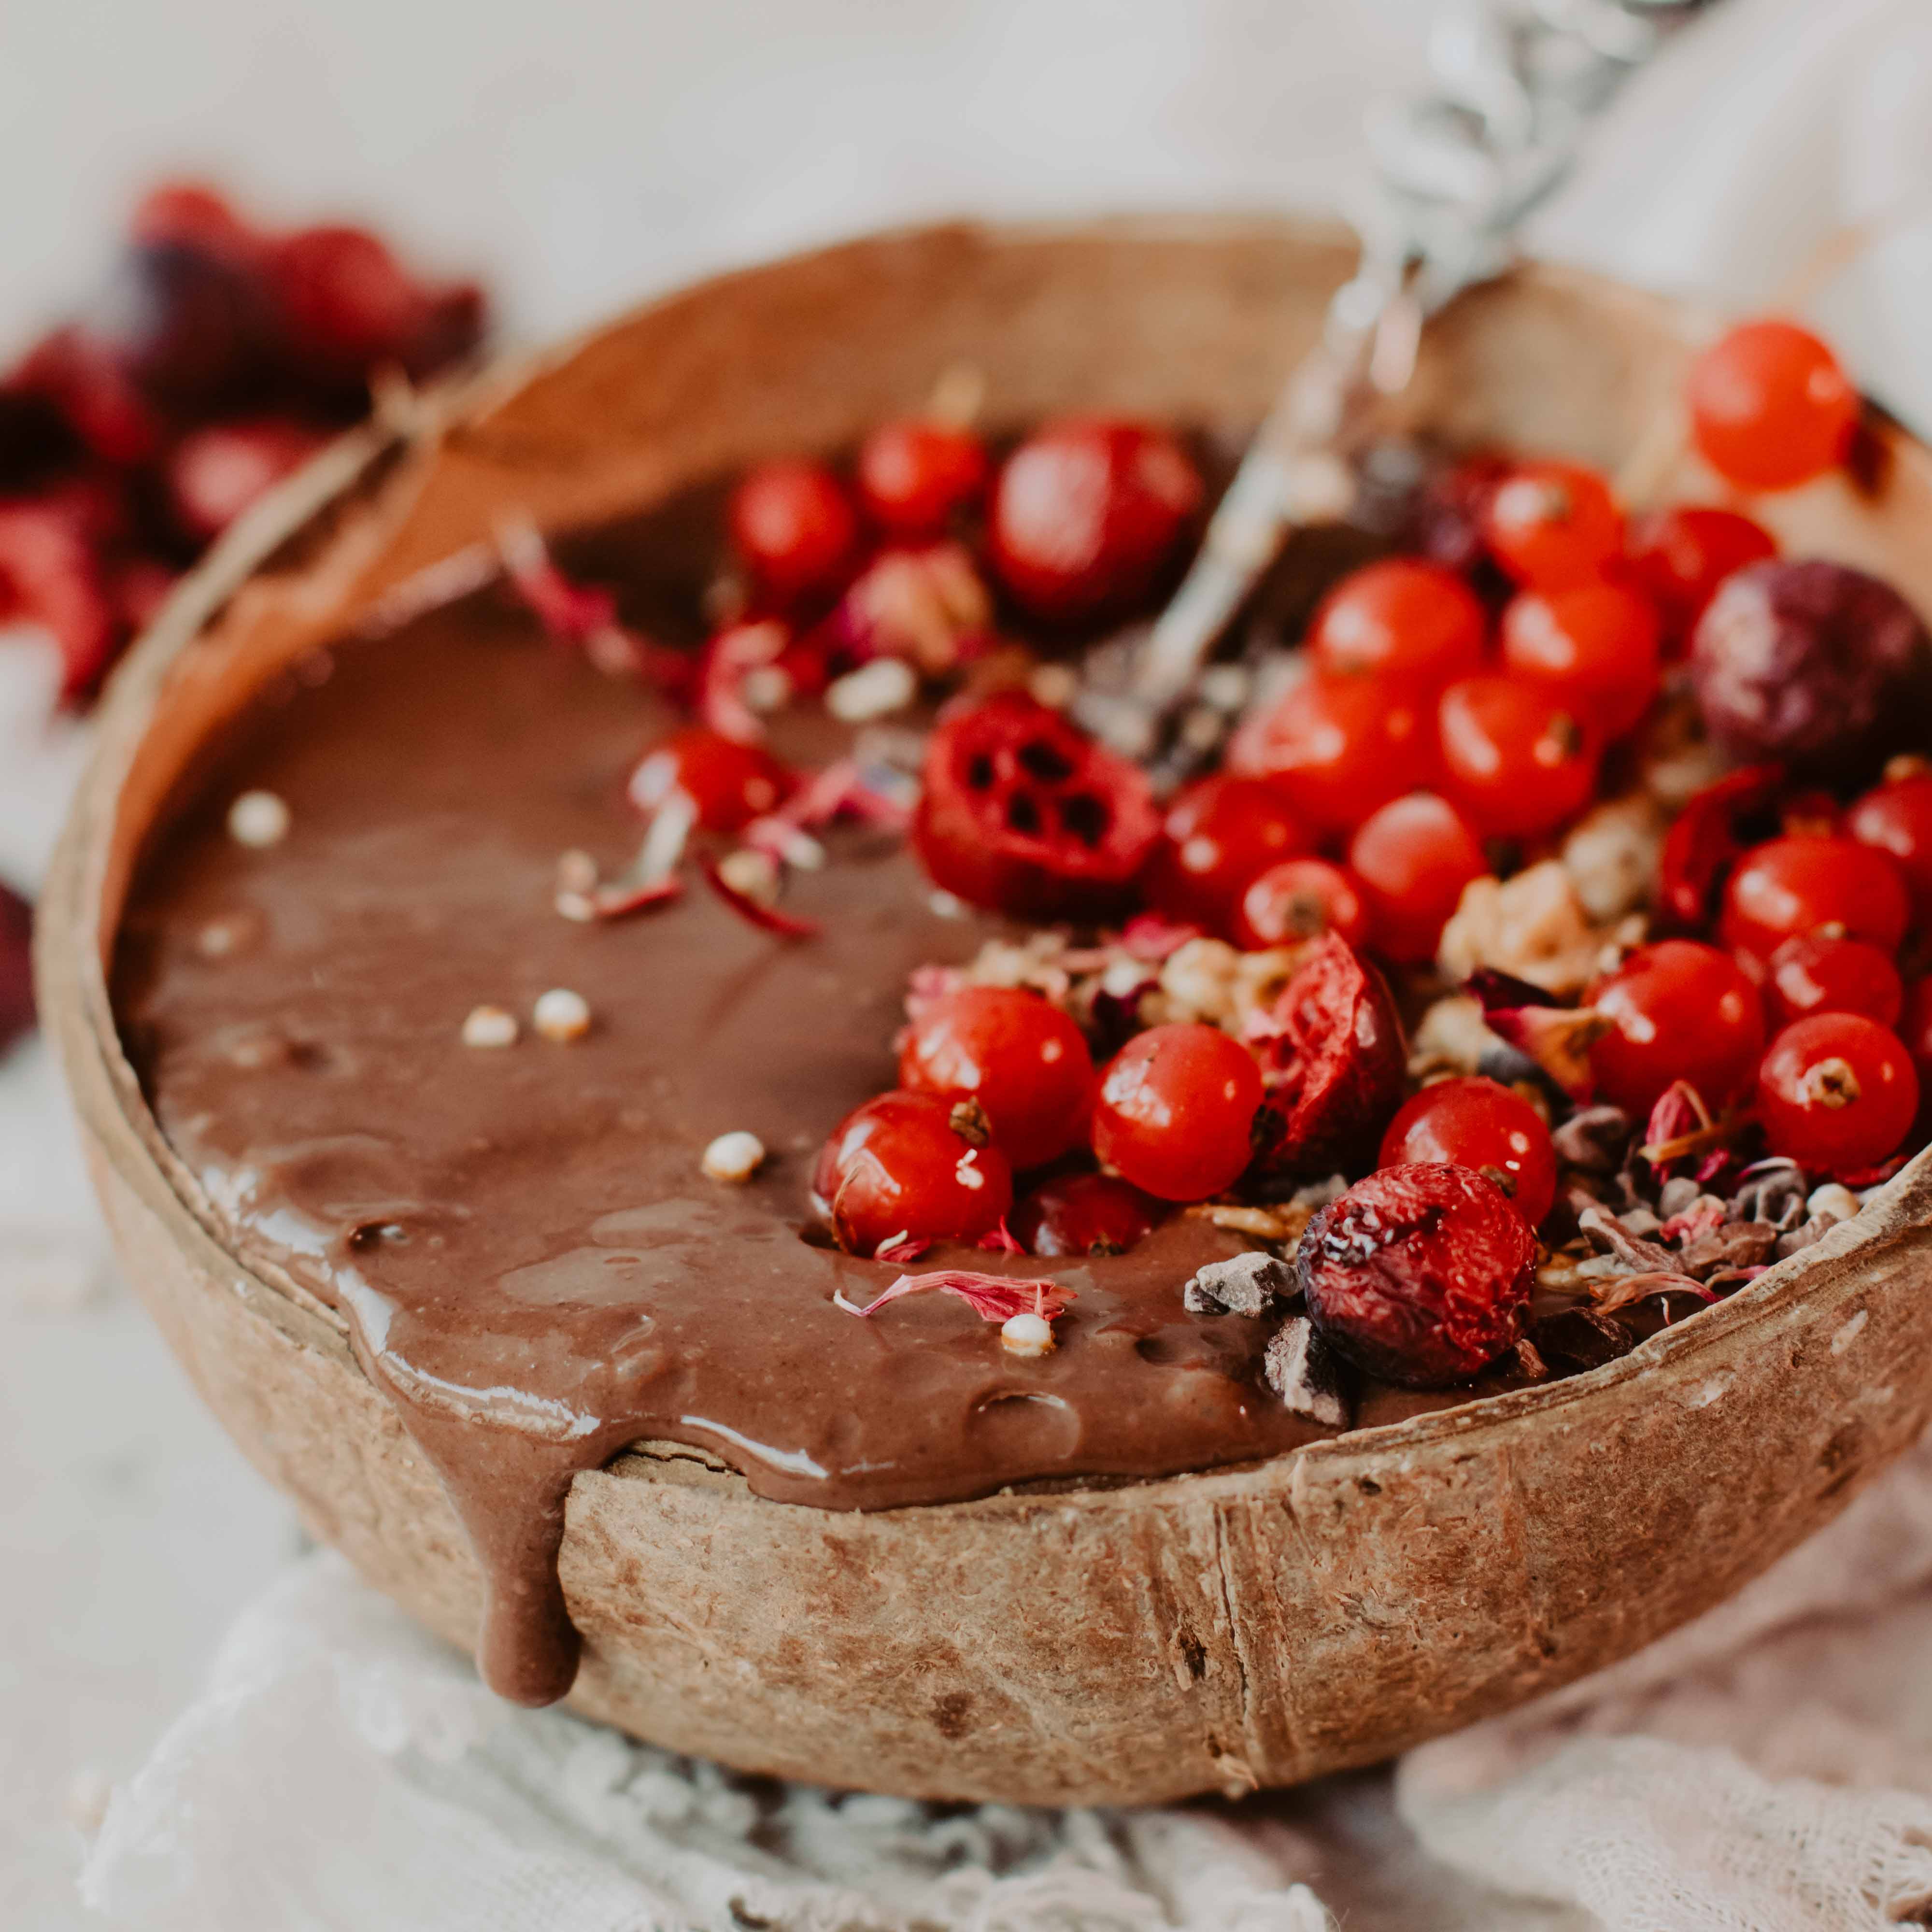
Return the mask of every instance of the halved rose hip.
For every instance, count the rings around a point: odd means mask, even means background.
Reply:
[[[853,1111],[836,1129],[820,1150],[812,1184],[841,1246],[866,1256],[895,1240],[974,1242],[998,1226],[1012,1203],[1010,1164],[985,1130],[984,1114],[935,1095],[901,1092],[884,1094]]]
[[[1303,1234],[1297,1269],[1311,1320],[1330,1342],[1371,1372],[1400,1385],[1429,1388],[1471,1378],[1521,1336],[1533,1286],[1536,1243],[1524,1220],[1494,1184],[1471,1169],[1453,1164],[1410,1164],[1385,1168],[1367,1176],[1318,1214]]]
[[[1094,919],[1120,912],[1132,902],[1136,880],[1160,834],[1159,816],[1148,781],[1136,766],[1094,743],[1064,718],[1023,694],[1003,692],[944,721],[931,736],[924,764],[922,794],[912,829],[914,846],[934,884],[972,904],[1042,920]]]

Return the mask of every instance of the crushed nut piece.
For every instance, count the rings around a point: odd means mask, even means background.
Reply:
[[[719,1135],[708,1144],[701,1159],[702,1172],[709,1179],[738,1185],[748,1180],[765,1160],[767,1151],[757,1136],[747,1130],[736,1130]]]
[[[1600,926],[1610,924],[1648,905],[1658,872],[1667,817],[1654,800],[1641,791],[1604,802],[1587,814],[1569,833],[1562,848],[1561,860],[1587,916]]]
[[[520,1028],[514,1015],[502,1006],[488,1004],[476,1006],[466,1017],[461,1028],[461,1042],[470,1048],[497,1048],[514,1045],[518,1037]]]
[[[1830,1182],[1820,1186],[1809,1196],[1805,1202],[1806,1210],[1811,1217],[1822,1217],[1832,1222],[1851,1218],[1860,1210],[1859,1197],[1840,1183]]]
[[[1052,1352],[1055,1346],[1051,1322],[1042,1316],[1029,1311],[1016,1314],[1004,1322],[1000,1332],[1000,1345],[1006,1352],[1025,1358],[1040,1358]]]
[[[1560,998],[1578,994],[1625,949],[1641,943],[1646,927],[1640,916],[1628,917],[1612,926],[1594,925],[1568,871],[1561,862],[1551,859],[1532,866],[1504,881],[1490,874],[1470,882],[1442,935],[1438,964],[1444,977],[1461,982],[1484,968],[1501,970]]]
[[[1316,1210],[1304,1206],[1259,1207],[1230,1203],[1209,1202],[1191,1205],[1184,1210],[1187,1217],[1207,1220],[1216,1227],[1279,1245],[1292,1251]]]
[[[568,988],[551,988],[539,996],[533,1005],[532,1017],[536,1030],[546,1039],[562,1043],[580,1039],[589,1030],[591,1022],[590,1009],[581,995]]]
[[[230,836],[238,844],[254,849],[265,849],[278,844],[287,836],[292,821],[289,807],[278,794],[263,790],[250,790],[237,796],[230,808],[226,824]]]

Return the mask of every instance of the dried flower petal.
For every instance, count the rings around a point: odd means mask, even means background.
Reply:
[[[1006,1216],[1003,1216],[994,1228],[981,1238],[976,1245],[983,1250],[1024,1255],[1027,1251],[1011,1232]]]
[[[930,1292],[948,1294],[966,1301],[983,1320],[1002,1323],[1022,1312],[1030,1312],[1050,1322],[1061,1315],[1078,1292],[1049,1279],[1010,1278],[962,1270],[941,1270],[924,1274],[902,1274],[871,1302],[862,1307],[846,1300],[841,1292],[833,1299],[844,1312],[867,1318],[888,1304],[908,1295]]]
[[[1195,925],[1172,922],[1157,914],[1142,913],[1130,919],[1120,932],[1120,944],[1132,958],[1150,964],[1160,965],[1182,946],[1204,936],[1202,928]]]
[[[1579,1101],[1588,1100],[1594,1084],[1589,1049],[1613,1023],[1594,1007],[1563,1008],[1545,1004],[1487,1009],[1485,1023],[1501,1040],[1526,1054],[1567,1094]]]
[[[717,633],[706,646],[700,663],[698,707],[703,722],[722,736],[747,745],[760,742],[766,734],[761,721],[745,699],[743,686],[748,674],[773,665],[792,641],[790,627],[776,619],[730,626]]]
[[[816,937],[822,929],[817,922],[793,916],[762,904],[732,885],[722,874],[717,861],[707,855],[699,862],[708,884],[728,907],[755,927],[786,938],[802,939]]]
[[[908,1264],[925,1254],[933,1244],[925,1238],[914,1238],[904,1232],[889,1238],[874,1250],[872,1258],[896,1264]]]
[[[1651,1294],[1668,1292],[1687,1293],[1708,1304],[1716,1302],[1718,1295],[1705,1285],[1684,1274],[1667,1269],[1606,1278],[1605,1288],[1594,1304],[1599,1312],[1606,1313],[1642,1300]]]
[[[1712,896],[1723,873],[1744,849],[1737,830],[1738,820],[1768,805],[1786,776],[1782,765],[1764,764],[1733,771],[1694,794],[1666,835],[1660,857],[1658,902],[1663,913],[1687,929],[1700,928],[1708,918]]]

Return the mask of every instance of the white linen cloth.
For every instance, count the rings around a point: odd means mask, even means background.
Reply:
[[[642,1928],[1093,1932],[1312,1932],[1322,1927],[1634,1932],[1861,1932],[1932,1910],[1932,1448],[1923,1448],[1819,1538],[1720,1610],[1623,1666],[1533,1708],[1412,1753],[1395,1775],[1350,1778],[1246,1804],[1110,1815],[942,1809],[752,1784],[640,1746],[562,1714],[512,1712],[483,1693],[465,1662],[421,1634],[326,1554],[304,1559],[242,1614],[200,1696],[110,1803],[83,1874],[88,1904],[130,1932],[640,1932]],[[1812,306],[1869,386],[1921,425],[1931,424],[1932,14],[1921,0],[1729,0],[1620,104],[1585,176],[1537,226],[1538,246],[1649,282],[1751,302],[1769,299],[1848,221],[1893,224]],[[13,1056],[0,1083],[0,1289],[84,1294],[101,1252],[66,1142],[44,1132],[51,1086],[40,1049]],[[1162,200],[1226,199],[1265,190],[1237,144],[1260,138],[1241,35],[1270,32],[1264,16],[1232,4],[1208,10],[1220,56],[1192,68],[1191,149],[1107,169],[1070,148],[1068,200],[1134,199],[1136,183]],[[790,178],[778,218],[764,196],[705,216],[728,245],[892,215],[890,172],[867,170],[861,145]],[[73,746],[61,734],[0,763],[0,868],[31,878]],[[1040,160],[1003,183],[998,154],[980,158],[992,178],[940,182],[958,205],[1039,207]],[[1210,114],[1217,74],[1249,111]]]

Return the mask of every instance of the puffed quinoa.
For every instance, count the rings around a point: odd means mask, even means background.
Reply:
[[[1038,1313],[1024,1312],[1011,1316],[1003,1324],[999,1334],[1002,1347],[1009,1352],[1025,1358],[1040,1358],[1052,1352],[1055,1345],[1051,1323]]]
[[[472,1008],[463,1022],[460,1040],[466,1046],[478,1048],[500,1048],[514,1044],[519,1035],[519,1024],[514,1016],[505,1007],[485,1003]]]
[[[582,996],[569,988],[551,988],[539,996],[532,1006],[532,1022],[540,1035],[554,1042],[563,1042],[580,1039],[589,1030],[592,1021],[590,1007]]]
[[[239,794],[231,804],[226,818],[227,832],[237,843],[254,849],[265,849],[280,843],[290,830],[291,814],[288,806],[278,795],[265,790],[251,790]]]
[[[736,1185],[748,1180],[766,1159],[766,1150],[756,1136],[746,1130],[736,1130],[718,1136],[708,1144],[701,1159],[702,1171],[708,1178]]]

